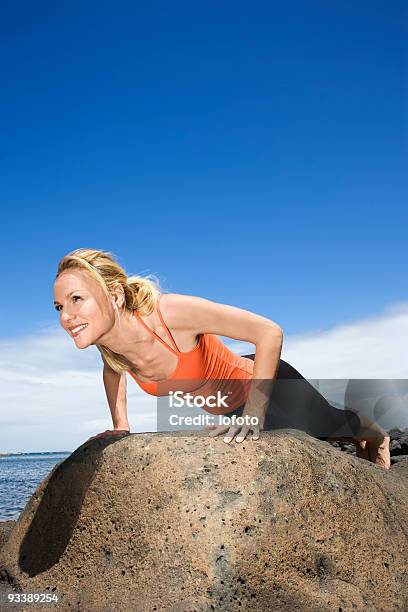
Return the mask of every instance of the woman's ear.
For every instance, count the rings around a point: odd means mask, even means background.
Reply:
[[[124,290],[121,284],[118,284],[112,291],[112,299],[113,307],[116,309],[121,309],[124,307],[125,301],[125,295]]]

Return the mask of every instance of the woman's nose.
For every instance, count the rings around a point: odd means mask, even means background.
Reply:
[[[72,320],[72,315],[68,312],[65,310],[64,310],[61,315],[61,322],[66,325],[67,324],[69,324]]]

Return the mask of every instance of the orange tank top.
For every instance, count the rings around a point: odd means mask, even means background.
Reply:
[[[220,339],[217,335],[209,333],[200,334],[197,345],[189,352],[181,352],[178,348],[170,331],[164,321],[159,306],[161,294],[157,302],[157,312],[161,322],[173,346],[169,345],[149,327],[145,323],[135,309],[134,311],[139,320],[147,330],[177,356],[178,362],[175,370],[169,378],[161,381],[147,382],[139,381],[135,374],[129,370],[128,372],[145,392],[155,396],[163,396],[175,391],[190,392],[193,396],[200,395],[206,397],[217,394],[217,390],[225,398],[222,407],[214,407],[202,406],[205,411],[214,414],[227,414],[245,403],[253,375],[254,360],[233,353]]]

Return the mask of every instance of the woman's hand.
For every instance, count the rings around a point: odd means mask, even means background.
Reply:
[[[261,408],[257,409],[246,407],[241,417],[235,417],[238,421],[238,423],[235,422],[234,417],[231,417],[231,425],[211,425],[204,427],[204,430],[209,432],[209,437],[216,437],[225,433],[224,442],[229,443],[235,438],[236,443],[240,443],[244,441],[251,430],[252,432],[252,440],[258,440],[263,429],[265,417],[265,409]]]
[[[130,434],[130,430],[128,429],[116,429],[112,430],[106,430],[89,438],[86,442],[88,442],[95,439],[105,437],[111,435],[121,435],[125,434],[126,435]]]

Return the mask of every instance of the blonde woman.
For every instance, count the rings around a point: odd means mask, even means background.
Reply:
[[[103,364],[103,380],[114,427],[93,437],[130,433],[126,404],[126,373],[130,374],[143,390],[153,395],[162,395],[177,387],[177,381],[191,382],[190,390],[194,391],[194,383],[199,381],[201,390],[203,381],[228,381],[231,389],[227,407],[205,408],[207,412],[245,417],[242,424],[208,426],[210,437],[225,434],[224,441],[241,443],[252,431],[252,439],[258,439],[262,430],[288,426],[306,430],[323,432],[323,439],[353,438],[360,449],[364,446],[365,458],[385,468],[390,467],[388,441],[386,436],[379,435],[360,441],[354,415],[334,408],[291,366],[280,359],[283,337],[280,326],[270,319],[236,307],[217,303],[195,296],[163,293],[156,281],[140,276],[128,276],[110,252],[82,248],[67,254],[59,263],[54,289],[54,303],[62,326],[72,338],[77,348],[82,350],[94,344],[101,353]],[[257,347],[254,355],[240,356],[230,351],[220,339],[219,335],[253,343]],[[294,379],[297,384],[277,385],[285,381],[290,382]]]

